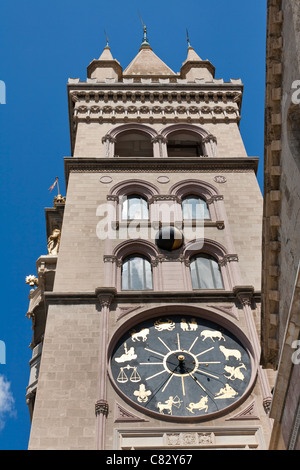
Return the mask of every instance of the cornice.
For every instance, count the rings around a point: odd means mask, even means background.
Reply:
[[[125,291],[117,292],[112,287],[111,290],[114,290],[113,295],[113,300],[120,302],[140,303],[141,301],[153,303],[158,302],[165,302],[170,303],[170,297],[174,303],[180,301],[186,303],[229,301],[233,302],[238,300],[236,292],[232,291],[218,290],[192,291]],[[84,304],[89,303],[99,303],[99,289],[96,289],[95,292],[44,292],[46,306],[64,303],[65,304],[69,304],[80,303]],[[261,291],[252,291],[251,293],[253,301],[260,302],[261,296]]]
[[[235,103],[223,104],[219,104],[214,102],[198,104],[187,104],[179,102],[175,104],[164,103],[148,104],[139,103],[138,105],[132,102],[125,104],[102,103],[100,104],[93,102],[88,104],[84,102],[75,104],[72,118],[76,123],[80,121],[90,122],[91,121],[100,122],[122,123],[131,121],[136,122],[146,122],[153,123],[154,121],[163,122],[193,121],[200,122],[209,121],[218,122],[222,121],[226,122],[231,121],[239,122],[240,118],[240,113],[239,108]]]
[[[77,79],[70,79],[67,86],[71,148],[73,153],[77,123],[83,121],[88,123],[92,121],[100,123],[107,122],[114,124],[118,122],[139,121],[148,123],[159,122],[189,122],[193,121],[202,123],[207,122],[223,122],[233,121],[239,123],[243,94],[243,85],[241,80],[233,80],[226,82],[221,79],[215,79],[209,82],[201,81],[197,82],[189,82],[176,76],[171,79],[176,81],[174,83],[169,79],[161,79],[157,82],[139,77],[139,82],[128,79],[128,83],[120,82],[111,82],[105,83],[99,82],[95,79],[89,79],[85,82],[81,82]]]
[[[123,81],[103,81],[101,82],[96,79],[88,79],[85,81],[81,81],[78,79],[69,79],[67,86],[68,92],[76,90],[81,91],[85,89],[89,91],[104,91],[111,90],[111,92],[127,90],[139,90],[144,89],[148,91],[159,89],[174,91],[178,88],[180,90],[189,90],[202,91],[208,89],[208,90],[225,89],[243,91],[244,85],[240,79],[232,79],[228,82],[226,82],[222,79],[213,79],[210,81],[199,80],[194,82],[189,82],[185,79],[174,76],[161,79],[154,77],[150,79],[142,76],[137,77],[129,77]]]
[[[70,172],[157,172],[163,171],[178,172],[188,171],[197,172],[236,172],[252,171],[257,172],[259,157],[214,158],[208,157],[184,158],[180,159],[174,158],[87,158],[64,157],[65,173],[65,180],[67,186]]]
[[[205,82],[202,84],[189,83],[181,84],[164,84],[160,83],[144,84],[140,83],[120,84],[85,84],[68,85],[68,99],[74,102],[81,101],[98,103],[102,101],[106,103],[110,101],[115,103],[130,102],[152,103],[158,101],[162,103],[179,102],[183,101],[187,103],[194,100],[197,103],[203,101],[207,103],[209,100],[213,101],[217,101],[221,100],[225,102],[230,98],[235,102],[240,103],[242,99],[243,89],[243,84],[225,83],[217,80],[217,83]]]

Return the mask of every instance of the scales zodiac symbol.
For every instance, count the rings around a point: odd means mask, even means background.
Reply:
[[[136,366],[132,366],[128,365],[124,367],[121,367],[119,373],[117,377],[117,381],[120,383],[125,383],[129,381],[127,380],[130,380],[131,382],[136,383],[141,381],[141,377],[137,370],[137,368]],[[129,378],[129,379],[128,378],[127,374],[123,371],[125,370],[123,369],[132,370],[132,372]]]

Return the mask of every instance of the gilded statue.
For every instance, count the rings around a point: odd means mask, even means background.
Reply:
[[[57,255],[59,250],[60,240],[61,232],[58,228],[54,229],[51,235],[49,236],[47,244],[48,252],[49,255]]]

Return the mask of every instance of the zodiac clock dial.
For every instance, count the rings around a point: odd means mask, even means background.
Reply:
[[[251,376],[251,360],[247,351],[240,341],[229,331],[210,321],[190,316],[171,315],[144,321],[129,331],[118,341],[111,358],[111,370],[114,381],[121,393],[137,406],[141,406],[146,411],[166,417],[204,417],[212,413],[218,412],[231,405],[241,398],[248,387]]]

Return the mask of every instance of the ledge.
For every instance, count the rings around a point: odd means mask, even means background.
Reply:
[[[251,170],[257,173],[259,157],[233,157],[229,158],[225,157],[213,157],[179,158],[140,158],[126,157],[110,158],[70,157],[64,157],[65,171],[65,180],[67,185],[70,172],[102,172],[106,171],[113,172],[137,172],[141,171],[145,172],[162,171],[194,171],[198,172],[211,171],[247,171]]]
[[[124,91],[124,87],[128,88],[147,89],[163,88],[172,90],[176,89],[193,90],[202,91],[207,89],[224,88],[228,88],[234,90],[243,90],[244,86],[241,79],[230,79],[230,81],[220,81],[220,79],[213,79],[210,81],[205,81],[201,79],[195,79],[198,81],[189,82],[178,75],[166,77],[159,81],[160,76],[151,76],[151,81],[145,81],[146,77],[139,75],[140,76],[128,77],[124,77],[124,81],[118,81],[108,80],[99,81],[95,79],[80,80],[79,78],[69,78],[67,85],[68,90],[76,89],[81,90],[82,88],[91,90],[100,89],[110,89],[114,91],[120,90]]]

